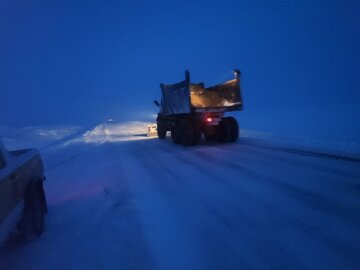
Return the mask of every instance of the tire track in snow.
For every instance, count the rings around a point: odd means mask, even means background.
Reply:
[[[196,149],[193,153],[206,162],[210,162],[217,167],[228,166],[228,168],[234,171],[238,171],[248,176],[242,180],[248,179],[255,180],[261,185],[264,185],[273,189],[285,190],[285,195],[289,193],[292,195],[290,198],[294,196],[300,199],[307,205],[309,209],[315,204],[319,211],[323,212],[322,210],[326,211],[326,213],[330,212],[333,217],[337,218],[337,214],[328,209],[326,204],[323,204],[323,201],[306,193],[298,193],[298,190],[289,185],[278,183],[278,180],[261,174],[249,169],[238,163],[230,162],[213,157],[208,154],[200,153]],[[284,215],[292,221],[292,224],[300,230],[304,230],[304,229],[312,235],[314,239],[318,239],[325,244],[335,250],[341,250],[345,256],[354,261],[358,261],[357,257],[350,251],[354,249],[354,244],[346,244],[336,239],[319,229],[315,226],[308,224],[292,215]],[[354,224],[353,216],[349,215],[350,222],[345,222],[354,226],[353,228],[356,232],[356,219]],[[277,210],[272,207],[272,211]],[[264,180],[266,179],[270,180],[270,182]],[[324,205],[321,207],[318,205]]]
[[[200,151],[195,151],[196,155],[205,160],[208,161],[217,166],[223,165],[232,170],[236,171],[240,171],[250,176],[251,176],[262,184],[273,188],[277,188],[291,194],[291,197],[297,197],[303,200],[304,203],[308,204],[310,208],[315,207],[319,209],[320,211],[333,216],[339,218],[345,222],[354,226],[355,227],[360,227],[360,218],[358,221],[351,218],[352,214],[358,211],[358,208],[356,207],[346,205],[342,205],[341,202],[335,202],[331,199],[324,195],[306,190],[284,182],[277,179],[273,177],[260,173],[246,167],[240,163],[213,157]],[[332,212],[331,209],[338,209],[338,212]],[[270,180],[270,182],[265,180],[265,179]]]
[[[354,185],[359,183],[360,177],[360,169],[357,174],[348,172],[348,171],[330,166],[325,166],[318,163],[322,161],[328,163],[342,162],[347,165],[351,164],[353,169],[354,167],[353,162],[329,159],[315,157],[310,161],[305,157],[296,154],[290,155],[286,152],[280,151],[270,148],[260,148],[253,145],[244,144],[238,143],[240,144],[235,144],[233,148],[226,145],[221,149],[217,148],[217,150],[225,151],[231,153],[236,149],[240,154],[246,147],[247,149],[251,148],[260,155],[268,157],[270,159],[276,159],[281,162],[288,163],[308,169],[317,170],[325,173],[338,175],[337,176],[350,178],[356,182],[347,180],[345,181],[350,185]],[[316,164],[314,158],[318,161]],[[299,160],[300,156],[303,159]]]
[[[233,224],[227,221],[227,217],[225,216],[214,207],[194,193],[184,180],[182,172],[174,172],[170,170],[163,171],[164,167],[172,168],[172,159],[166,159],[166,162],[160,162],[164,160],[157,159],[154,154],[154,150],[147,146],[142,145],[138,150],[147,153],[141,157],[139,161],[146,168],[151,168],[149,173],[153,175],[154,182],[167,202],[177,214],[179,218],[187,220],[190,224],[185,223],[183,226],[190,226],[189,234],[194,234],[194,230],[196,231],[195,235],[203,235],[201,239],[196,238],[192,239],[190,245],[202,246],[201,250],[212,249],[216,248],[214,254],[225,252],[218,249],[220,243],[226,246],[232,246],[232,237],[225,237],[213,227],[219,227],[218,223],[233,235],[234,229]],[[252,269],[252,265],[260,263],[258,258],[255,259],[253,255],[249,253],[248,249],[243,252],[248,255],[240,256],[234,256],[233,260],[241,261],[240,265],[247,269]],[[205,243],[212,239],[217,239],[217,245],[208,247]],[[196,225],[205,218],[206,227]],[[163,185],[171,185],[172,191],[163,188]],[[222,268],[227,269],[224,264],[227,264],[223,261],[223,265],[216,266],[217,269]],[[213,260],[208,255],[201,255],[209,260]],[[206,267],[206,269],[211,269],[211,264]],[[263,267],[269,263],[262,263]],[[153,156],[146,155],[151,152]],[[160,179],[166,179],[165,183]],[[159,172],[161,175],[154,173]],[[178,163],[175,167],[179,167]],[[232,263],[232,268],[235,266]],[[203,253],[204,251],[199,252]]]
[[[296,154],[300,155],[316,157],[326,159],[343,160],[353,162],[360,163],[360,157],[354,156],[350,156],[343,154],[339,154],[313,150],[308,150],[291,147],[277,146],[273,146],[269,144],[263,144],[258,142],[256,143],[246,140],[242,140],[241,143],[250,146],[259,148],[268,149],[279,151],[292,154]]]
[[[251,257],[255,254],[257,254],[257,258],[253,260],[262,261],[258,259],[262,257],[263,265],[270,265],[274,264],[274,258],[279,258],[276,261],[277,266],[281,265],[285,268],[292,268],[296,265],[301,265],[300,260],[294,265],[295,257],[291,261],[287,252],[274,245],[272,241],[268,239],[265,235],[253,228],[256,223],[238,209],[230,204],[228,205],[231,210],[231,214],[224,214],[224,208],[218,210],[217,204],[218,200],[209,202],[200,197],[198,192],[196,194],[181,176],[181,172],[174,173],[173,171],[166,170],[171,177],[175,177],[179,183],[186,186],[185,190],[189,199],[184,197],[184,201],[189,200],[193,204],[195,199],[201,203],[206,211],[223,225],[229,233],[227,239],[233,239],[234,235],[239,234],[243,229],[248,230],[251,228],[252,233],[262,237],[260,242],[269,247],[272,247],[267,249],[267,253],[259,253],[255,247],[252,251],[253,254],[249,254],[245,255],[247,259]],[[194,163],[191,163],[190,159],[179,159],[179,153],[184,154],[190,150],[181,151],[181,150],[168,157],[167,155],[167,162],[172,164],[173,158],[181,162],[176,162],[177,166],[182,163],[194,168]],[[236,247],[235,243],[224,241],[223,235],[219,235],[216,237],[217,233],[212,231],[206,235],[212,235],[210,238],[217,238],[217,245],[219,245],[219,241],[223,242],[227,245]],[[150,157],[154,160],[154,164],[162,164],[162,166],[157,169],[161,170],[165,167],[168,168],[173,166],[167,166],[157,158],[159,156],[155,154]],[[248,268],[255,264],[255,261],[247,263],[247,268]],[[221,184],[225,178],[217,178],[216,181]],[[154,150],[152,150],[147,146],[147,153],[154,153]],[[168,149],[164,148],[161,150],[167,154],[169,153]],[[209,175],[208,171],[205,175],[214,179],[214,175],[210,175]],[[247,243],[251,243],[250,238]],[[246,254],[248,251],[242,251]],[[233,220],[235,216],[237,220]],[[208,238],[204,236],[202,239]],[[231,268],[235,267],[233,264]],[[202,169],[201,172],[205,172]],[[270,257],[269,254],[273,254]]]
[[[243,156],[243,162],[238,166],[244,166],[245,163],[250,167],[259,168],[267,174],[274,174],[278,175],[282,174],[282,177],[277,180],[288,178],[285,180],[280,181],[295,188],[309,192],[319,198],[325,197],[326,201],[334,202],[343,209],[347,209],[350,211],[356,212],[360,201],[357,196],[360,192],[359,185],[359,181],[354,182],[341,175],[341,179],[336,175],[320,170],[312,170],[308,167],[298,166],[297,163],[287,162],[290,159],[297,155],[290,155],[277,157],[278,154],[285,155],[282,153],[263,151],[256,149],[252,156],[249,156],[246,151],[246,148],[239,151],[235,155],[227,149],[217,148],[212,150],[222,156],[223,156],[225,152],[228,157],[228,160],[237,160],[238,156]],[[335,161],[329,160],[332,164]],[[302,176],[301,180],[298,176]],[[206,151],[199,151],[204,153]],[[278,167],[280,170],[276,171]]]
[[[204,263],[194,244],[189,228],[183,223],[179,216],[175,214],[171,205],[164,194],[168,193],[174,195],[174,191],[171,189],[163,188],[153,184],[157,182],[158,175],[147,166],[152,166],[138,156],[131,156],[126,165],[127,174],[131,188],[134,193],[136,198],[135,202],[144,228],[144,232],[152,249],[152,253],[159,269],[189,269],[189,265],[194,269],[200,269],[204,268]]]

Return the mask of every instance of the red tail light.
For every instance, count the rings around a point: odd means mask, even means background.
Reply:
[[[214,120],[210,117],[207,117],[206,120],[206,122],[212,122]]]

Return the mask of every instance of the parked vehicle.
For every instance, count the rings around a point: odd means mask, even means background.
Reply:
[[[152,124],[148,124],[147,127],[147,136],[150,137],[157,136],[157,124],[155,123],[150,123]]]
[[[33,149],[26,149],[14,151],[7,151],[0,139],[0,245],[3,245],[8,236],[13,233],[22,238],[27,239],[38,236],[43,232],[44,226],[44,216],[47,211],[47,207],[45,195],[43,187],[43,182],[45,179],[42,160],[37,150]]]
[[[168,85],[164,84],[160,85],[162,95],[161,102],[153,101],[160,109],[157,118],[157,133],[159,139],[165,139],[167,131],[171,131],[171,137],[174,143],[186,146],[195,145],[201,141],[203,135],[206,140],[222,142],[235,142],[239,136],[239,125],[234,117],[225,117],[225,112],[234,111],[241,111],[243,108],[243,101],[240,86],[240,70],[234,70],[234,79],[225,82],[211,87],[205,87],[204,83],[190,83],[190,73],[186,71],[185,76],[185,80],[177,83]]]

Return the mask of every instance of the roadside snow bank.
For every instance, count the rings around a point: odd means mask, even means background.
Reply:
[[[134,121],[122,123],[118,123],[111,121],[106,122],[96,126],[92,129],[87,131],[81,136],[75,139],[70,141],[66,144],[77,143],[93,143],[118,142],[123,141],[138,140],[147,139],[148,137],[146,135],[148,122]]]
[[[263,132],[254,130],[242,129],[240,132],[241,141],[248,144],[254,144],[262,146],[280,147],[289,149],[313,152],[315,153],[332,155],[342,157],[360,159],[360,142],[356,142],[330,141],[317,139],[298,137],[289,137],[267,132]]]
[[[20,127],[20,128],[5,126],[0,126],[0,137],[9,150],[12,150],[26,148],[42,148],[51,143],[62,139],[66,137],[79,131],[81,127],[77,126],[38,126]]]
[[[28,148],[46,149],[50,147],[64,147],[70,144],[79,143],[91,143],[98,144],[108,142],[116,142],[134,140],[147,139],[146,135],[148,122],[138,121],[133,121],[118,123],[111,120],[92,127],[86,128],[78,126],[49,126],[27,127],[22,127],[18,128],[5,126],[0,126],[0,137],[9,150]]]
[[[70,126],[52,126],[26,127],[16,128],[4,126],[0,127],[0,137],[9,150],[25,148],[37,148],[42,152],[46,150],[61,148],[74,144],[100,144],[108,142],[117,142],[139,140],[152,139],[146,136],[148,122],[142,121],[117,122],[110,120],[98,125],[90,127]],[[289,137],[267,132],[245,129],[241,129],[239,142],[243,143],[269,147],[280,147],[284,148],[339,156],[360,159],[360,141],[345,142],[343,141],[329,141],[309,138],[297,137]]]

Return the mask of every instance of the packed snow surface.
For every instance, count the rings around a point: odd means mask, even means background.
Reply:
[[[316,155],[307,149],[301,152],[287,151],[289,146],[262,140],[267,136],[249,131],[235,144],[204,144],[189,148],[172,144],[171,139],[161,140],[145,137],[147,123],[139,122],[121,123],[107,122],[94,127],[85,129],[77,127],[46,128],[43,135],[36,133],[36,127],[30,133],[33,143],[39,147],[45,163],[47,180],[45,184],[49,208],[49,213],[46,218],[46,230],[41,237],[24,245],[1,250],[0,269],[34,269],[39,270],[84,269],[360,269],[360,162],[355,159],[342,159],[335,155]],[[24,144],[24,134],[8,131],[5,141],[10,149]],[[343,147],[340,153],[350,153]],[[359,153],[352,149],[352,157]]]

